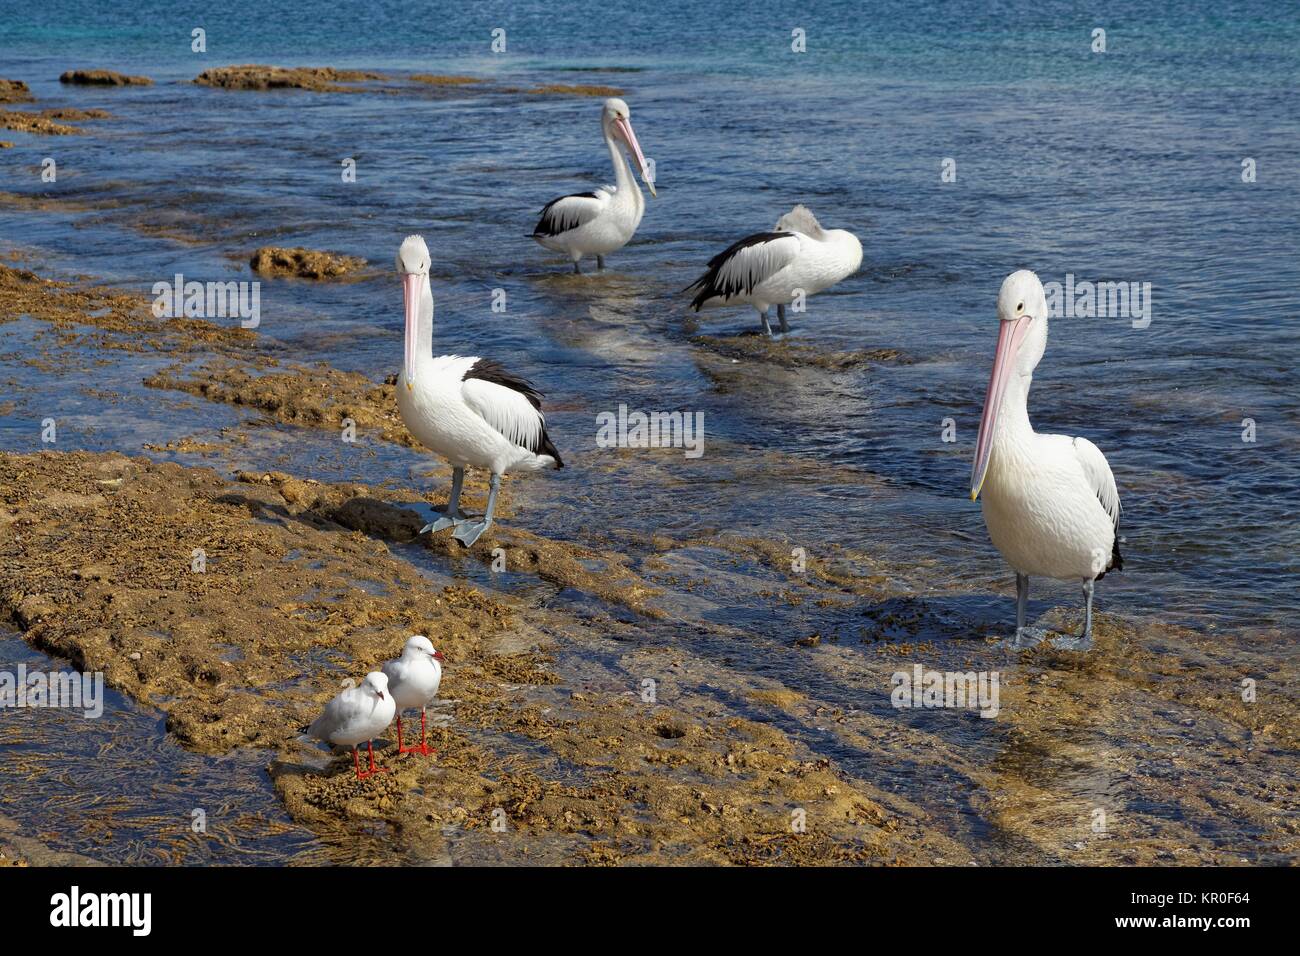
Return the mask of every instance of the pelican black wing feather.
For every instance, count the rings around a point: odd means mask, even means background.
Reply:
[[[543,207],[540,218],[533,232],[532,237],[549,237],[558,235],[583,224],[583,220],[571,204],[567,207],[563,204],[570,199],[600,199],[596,192],[585,192],[556,198]]]
[[[739,240],[709,260],[706,273],[684,290],[684,292],[697,292],[691,306],[698,312],[705,302],[714,298],[726,298],[743,293],[747,294],[766,277],[759,269],[747,268],[735,268],[734,259],[746,251],[763,244],[794,236],[790,232],[775,231],[754,234]]]
[[[535,454],[554,457],[557,468],[563,468],[563,463],[559,453],[546,431],[544,416],[541,411],[542,395],[531,382],[511,372],[499,363],[489,359],[479,358],[463,375],[462,380],[478,379],[506,388],[523,396],[538,413],[541,423],[536,440],[525,446]]]

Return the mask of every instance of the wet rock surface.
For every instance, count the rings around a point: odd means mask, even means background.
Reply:
[[[137,75],[129,75],[105,69],[92,69],[90,70],[68,70],[59,77],[60,82],[65,84],[87,86],[145,86],[153,84],[153,80],[149,77]]]

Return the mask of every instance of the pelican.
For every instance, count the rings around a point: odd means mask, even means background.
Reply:
[[[657,195],[650,170],[631,125],[629,107],[623,99],[612,98],[605,100],[602,111],[602,130],[613,165],[616,185],[602,186],[594,191],[559,197],[546,204],[531,237],[547,249],[567,254],[572,261],[575,273],[581,273],[580,261],[584,256],[595,255],[598,268],[604,269],[604,256],[623,247],[635,232],[643,216],[645,202],[619,145],[625,146],[638,165],[641,176],[653,197]]]
[[[547,434],[540,393],[527,381],[512,374],[496,362],[475,356],[432,355],[433,300],[429,278],[430,254],[421,236],[408,236],[400,246],[396,259],[397,269],[402,278],[405,303],[405,360],[396,388],[396,404],[409,432],[427,448],[446,459],[454,467],[450,499],[442,516],[421,529],[421,533],[455,527],[453,538],[470,548],[492,524],[501,476],[512,470],[531,471],[564,467],[558,452]],[[483,518],[474,520],[461,513],[459,503],[466,466],[481,467],[490,471],[490,493]]]
[[[709,307],[743,304],[751,305],[758,311],[763,331],[772,337],[768,314],[770,306],[776,304],[781,333],[789,331],[784,309],[801,293],[806,297],[826,289],[856,272],[862,261],[862,248],[858,238],[844,229],[823,229],[807,206],[797,205],[778,220],[773,231],[754,234],[740,240],[709,261],[707,271],[684,292],[697,291],[692,306],[696,312]]]
[[[1123,566],[1117,543],[1121,507],[1115,479],[1103,453],[1087,438],[1037,434],[1029,421],[1026,404],[1034,370],[1045,352],[1048,324],[1045,290],[1035,273],[1022,269],[1005,278],[998,297],[999,336],[977,439],[971,482],[972,501],[983,493],[982,511],[992,541],[1017,574],[1017,647],[1024,637],[1044,638],[1043,630],[1025,627],[1030,576],[1082,581],[1086,618],[1079,638],[1058,641],[1056,645],[1083,651],[1091,646],[1094,581]]]

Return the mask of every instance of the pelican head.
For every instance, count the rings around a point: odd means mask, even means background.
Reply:
[[[420,235],[407,236],[399,248],[396,259],[397,270],[403,281],[405,306],[405,353],[403,378],[407,389],[413,390],[419,321],[419,311],[424,284],[429,280],[430,256],[426,243]]]
[[[642,152],[630,121],[630,110],[626,102],[618,97],[605,100],[603,107],[602,124],[607,137],[622,141],[627,148],[632,159],[637,163],[641,176],[652,196],[657,195],[653,179],[650,173],[649,166]]]
[[[422,635],[414,635],[407,640],[403,652],[404,656],[418,657],[425,656],[438,661],[444,661],[443,655],[439,651],[435,650],[428,638]]]
[[[381,700],[385,698],[388,688],[388,679],[386,675],[381,672],[372,672],[367,674],[361,685],[366,691]]]
[[[1020,378],[1029,378],[1044,354],[1047,336],[1048,312],[1044,287],[1034,272],[1022,269],[1008,276],[1002,284],[997,303],[999,333],[990,380],[978,434],[971,480],[971,500],[978,498],[988,469],[993,441],[1003,400],[1013,376]]]

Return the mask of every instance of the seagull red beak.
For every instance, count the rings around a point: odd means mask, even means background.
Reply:
[[[445,660],[443,654],[439,651],[435,650],[432,656],[434,659],[440,661],[440,662]]]
[[[1032,316],[1025,315],[1017,319],[1001,321],[992,370],[977,439],[971,479],[971,500],[977,499],[986,475],[991,455],[991,446],[1000,410],[1016,355],[1032,321]]]

